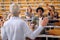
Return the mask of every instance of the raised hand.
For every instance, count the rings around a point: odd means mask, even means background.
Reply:
[[[47,9],[52,11],[52,9],[49,4],[46,4],[46,7]]]
[[[48,22],[48,17],[45,17],[42,21],[41,25],[44,26],[46,26]]]

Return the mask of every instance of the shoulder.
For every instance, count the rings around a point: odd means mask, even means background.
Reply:
[[[38,17],[35,16],[33,19],[34,20],[38,20]]]
[[[22,24],[24,24],[26,22],[22,19],[21,18],[18,22]]]
[[[3,26],[8,25],[9,21],[10,20],[6,21],[5,21],[3,25]]]

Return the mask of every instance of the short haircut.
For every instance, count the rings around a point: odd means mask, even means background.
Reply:
[[[42,13],[44,13],[44,9],[42,7],[38,7],[36,10],[37,13],[39,11],[37,10],[42,10]]]
[[[54,12],[55,8],[53,5],[52,5],[49,6],[54,9],[53,10]]]
[[[14,3],[10,5],[10,12],[14,11],[18,11],[20,9],[18,4]]]

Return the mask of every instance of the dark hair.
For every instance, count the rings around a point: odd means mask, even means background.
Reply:
[[[45,10],[41,7],[38,7],[36,10],[37,13],[39,11],[37,10],[42,10],[42,14],[44,11]]]
[[[32,20],[34,21],[31,21],[31,25],[32,24],[36,25],[37,24],[36,20]]]
[[[56,8],[52,5],[49,7],[53,8],[53,12],[55,9]]]

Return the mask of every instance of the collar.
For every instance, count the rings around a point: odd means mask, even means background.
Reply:
[[[20,19],[20,17],[12,16],[14,17],[9,18],[12,19]]]

